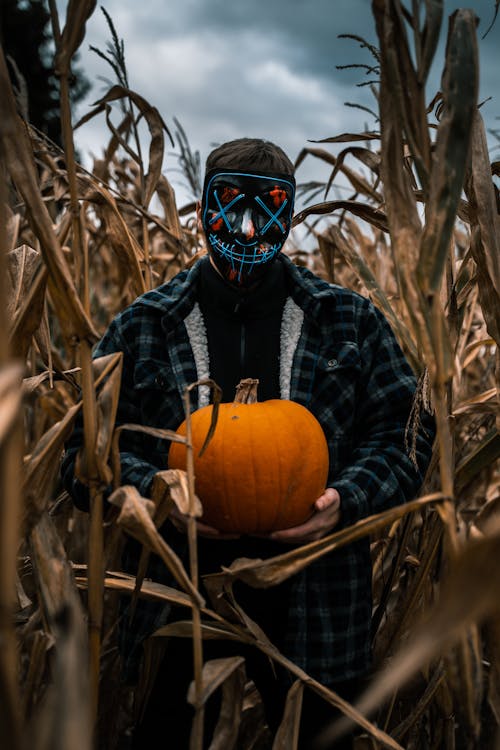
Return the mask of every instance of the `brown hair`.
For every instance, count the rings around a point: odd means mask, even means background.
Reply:
[[[282,149],[270,141],[254,138],[239,138],[220,145],[209,154],[206,161],[206,171],[214,169],[233,169],[237,170],[248,169],[253,169],[264,172],[268,171],[281,173],[292,177],[294,173],[294,165]]]

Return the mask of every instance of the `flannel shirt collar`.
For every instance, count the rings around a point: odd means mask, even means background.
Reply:
[[[327,305],[328,315],[332,315],[335,305],[335,299],[336,295],[332,295],[332,291],[335,287],[327,282],[313,275],[310,271],[303,267],[300,268],[295,265],[292,260],[282,253],[279,257],[280,261],[284,264],[289,281],[289,293],[293,300],[303,311],[305,316],[315,323],[321,319],[321,312]]]
[[[167,337],[173,334],[178,325],[187,317],[192,310],[197,300],[198,279],[200,274],[200,263],[205,260],[202,258],[188,270],[182,271],[165,284],[147,293],[140,298],[140,304],[148,308],[153,308],[162,314],[161,323]]]
[[[141,298],[141,303],[147,307],[152,307],[163,313],[162,320],[162,327],[169,335],[187,316],[192,310],[197,300],[198,284],[202,263],[209,262],[208,254],[194,264],[191,269],[180,272],[168,283],[148,293]],[[321,316],[321,309],[326,302],[328,306],[328,314],[333,313],[332,304],[335,305],[335,295],[332,295],[332,285],[320,279],[303,267],[298,268],[289,257],[282,253],[276,259],[284,265],[288,285],[288,292],[296,304],[303,310],[306,317],[317,321]]]
[[[198,282],[201,270],[201,264],[210,262],[208,255],[202,258],[188,270],[182,271],[167,283],[142,296],[141,305],[154,308],[162,313],[162,327],[167,336],[171,336],[178,326],[191,312],[197,300],[198,292]],[[314,322],[322,319],[321,311],[324,303],[328,301],[328,315],[332,315],[332,289],[334,285],[320,279],[305,268],[298,268],[293,261],[281,252],[277,259],[284,266],[287,279],[288,292],[294,301],[304,312],[304,316]]]

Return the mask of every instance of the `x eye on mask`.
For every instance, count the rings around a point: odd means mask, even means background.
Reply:
[[[216,169],[208,173],[205,180],[202,204],[202,221],[213,259],[219,271],[230,282],[241,287],[247,287],[261,277],[269,263],[273,261],[281,250],[291,228],[295,190],[294,177]]]

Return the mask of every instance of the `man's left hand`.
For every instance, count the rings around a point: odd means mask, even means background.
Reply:
[[[298,526],[274,532],[269,534],[269,538],[276,541],[293,544],[303,544],[315,541],[327,535],[338,525],[341,516],[340,505],[341,502],[339,493],[333,488],[327,488],[323,494],[314,502],[314,513],[306,522]]]

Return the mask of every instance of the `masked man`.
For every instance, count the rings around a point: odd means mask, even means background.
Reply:
[[[291,228],[295,193],[294,166],[279,146],[262,140],[243,138],[219,146],[207,158],[203,196],[197,215],[206,236],[208,254],[164,285],[145,294],[116,317],[95,350],[95,356],[123,351],[123,374],[117,421],[175,430],[184,419],[183,393],[186,386],[209,376],[222,388],[223,401],[232,401],[241,378],[258,378],[260,399],[290,399],[307,407],[319,419],[329,447],[329,478],[310,519],[299,527],[277,531],[264,538],[246,537],[231,538],[198,521],[200,574],[215,573],[238,557],[265,558],[287,551],[291,546],[310,542],[370,515],[412,499],[417,494],[430,459],[434,430],[433,418],[424,414],[416,446],[416,464],[407,453],[404,436],[416,385],[415,378],[385,318],[369,300],[349,290],[328,283],[293,262],[281,251]],[[352,701],[370,668],[371,568],[369,541],[364,539],[323,557],[277,587],[255,590],[239,582],[234,588],[236,599],[282,653],[316,679]],[[190,639],[170,638],[146,710],[135,732],[134,747],[146,747],[155,737],[165,736],[176,750],[187,748],[193,714],[185,696],[193,673]],[[246,658],[247,673],[262,695],[270,728],[277,729],[291,677],[283,670],[273,668],[257,649],[221,642],[205,642],[204,659],[241,652]],[[167,467],[168,442],[137,432],[123,431],[120,442],[122,483],[134,485],[147,498],[155,473]],[[168,621],[187,618],[184,610],[141,600],[134,619],[124,618],[123,642],[126,673],[132,676],[142,640]],[[331,707],[306,688],[299,746],[308,749],[320,727],[331,719]],[[82,442],[81,429],[76,429],[63,462],[64,483],[79,508],[88,508],[87,490],[74,478],[75,459]],[[182,560],[187,560],[187,519],[176,509],[160,531]],[[175,585],[164,565],[153,555],[147,575],[155,581]],[[126,570],[136,574],[140,547],[131,540],[126,548]],[[203,385],[194,393],[193,410],[209,403],[210,391]],[[216,710],[207,706],[207,726],[215,724]]]

